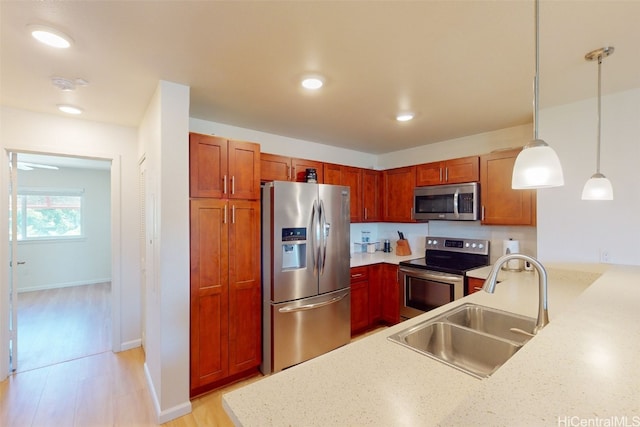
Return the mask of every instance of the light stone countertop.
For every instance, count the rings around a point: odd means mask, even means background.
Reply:
[[[236,425],[253,426],[312,426],[397,425],[426,426],[435,425],[454,426],[487,425],[550,426],[567,425],[585,418],[627,417],[628,425],[640,425],[640,365],[637,360],[640,350],[640,267],[618,266],[560,266],[549,267],[549,325],[543,330],[488,379],[480,380],[388,340],[388,336],[468,301],[536,317],[538,288],[536,273],[512,273],[497,285],[495,294],[479,292],[397,325],[224,395],[223,406]],[[488,270],[474,272],[481,279]]]
[[[380,263],[386,263],[398,265],[402,261],[420,258],[424,257],[425,250],[417,251],[412,249],[412,255],[402,256],[395,255],[395,252],[387,253],[381,251],[377,251],[373,253],[351,253],[350,267],[356,267]]]

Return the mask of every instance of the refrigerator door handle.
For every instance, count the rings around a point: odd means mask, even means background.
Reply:
[[[330,223],[327,223],[323,201],[321,199],[320,204],[320,219],[321,227],[320,225],[321,233],[321,252],[322,254],[320,270],[320,274],[323,274],[326,260],[327,248],[327,242],[329,234],[330,228]]]
[[[348,293],[343,294],[323,302],[303,305],[301,306],[289,306],[283,307],[278,309],[279,312],[284,313],[301,311],[310,310],[326,306],[337,302],[343,299]]]
[[[311,246],[313,269],[314,275],[319,275],[320,253],[320,221],[317,202],[314,200],[312,210],[310,227],[311,225]]]

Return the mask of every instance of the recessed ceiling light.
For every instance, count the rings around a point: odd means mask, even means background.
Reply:
[[[70,114],[77,115],[82,114],[83,110],[77,107],[71,105],[63,104],[58,104],[58,109],[63,112]]]
[[[32,36],[37,40],[49,46],[56,48],[68,48],[71,46],[72,40],[69,36],[58,30],[49,27],[38,25],[30,25],[29,28]]]
[[[311,90],[316,90],[321,88],[324,84],[324,80],[322,77],[318,76],[310,76],[304,78],[301,83],[304,88]]]
[[[404,122],[412,120],[414,118],[414,114],[412,113],[401,113],[396,116],[396,120],[402,122]]]

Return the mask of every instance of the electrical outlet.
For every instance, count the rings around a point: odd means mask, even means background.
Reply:
[[[611,254],[609,250],[605,249],[600,249],[600,263],[610,263]]]

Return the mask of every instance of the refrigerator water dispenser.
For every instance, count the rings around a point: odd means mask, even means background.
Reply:
[[[306,268],[306,242],[301,244],[282,244],[282,270],[288,270]]]

